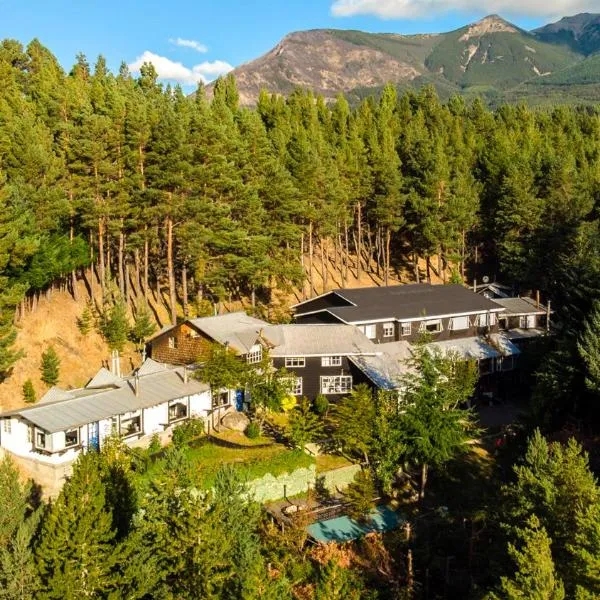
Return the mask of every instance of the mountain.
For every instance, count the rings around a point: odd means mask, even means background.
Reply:
[[[565,17],[557,22],[545,26],[533,31],[535,36],[542,41],[554,44],[558,44],[567,46],[573,50],[586,56],[600,51],[600,14],[583,13],[570,17]]]
[[[401,90],[429,84],[435,86],[442,99],[458,92],[468,97],[483,95],[491,103],[516,100],[537,103],[555,101],[557,96],[569,97],[568,101],[597,101],[600,97],[600,62],[585,58],[600,48],[600,15],[583,14],[564,19],[531,32],[526,31],[496,15],[490,15],[477,22],[447,33],[414,35],[378,34],[349,30],[321,29],[291,33],[263,56],[234,69],[242,104],[254,105],[261,89],[285,95],[297,87],[308,88],[330,100],[341,92],[353,100],[378,92],[386,83],[392,82]]]

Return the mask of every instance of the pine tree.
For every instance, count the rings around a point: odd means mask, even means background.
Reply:
[[[376,489],[372,474],[367,470],[363,469],[356,474],[353,481],[344,492],[344,496],[349,505],[348,515],[360,522],[368,521],[369,514],[374,506],[374,499],[376,496]]]
[[[580,356],[586,367],[586,384],[593,392],[600,393],[600,301],[596,300],[593,305],[590,314],[586,317],[581,335],[577,345]]]
[[[32,403],[36,402],[36,394],[31,379],[27,379],[24,383],[22,389],[22,394],[24,402],[28,403]]]
[[[156,330],[156,326],[147,307],[143,305],[140,305],[136,313],[133,326],[131,330],[131,335],[133,339],[138,345],[140,347],[142,347],[146,341]]]
[[[319,416],[312,412],[310,404],[306,398],[303,398],[302,403],[298,406],[290,413],[289,418],[288,434],[294,446],[298,449],[303,450],[307,444],[313,442],[323,430],[323,425]]]
[[[93,326],[93,313],[92,306],[91,302],[87,302],[85,307],[81,315],[77,320],[77,326],[79,330],[82,335],[87,335],[91,330]]]
[[[362,583],[354,573],[348,569],[343,567],[334,559],[332,559],[320,569],[319,577],[315,591],[315,600],[358,600],[366,597],[364,587]]]
[[[555,571],[551,550],[551,540],[537,518],[533,515],[527,522],[526,527],[518,531],[520,547],[509,544],[509,555],[516,565],[517,571],[513,577],[503,577],[501,583],[502,598],[508,600],[563,600],[565,594],[563,586]]]
[[[589,600],[600,596],[600,503],[597,502],[589,506],[579,507],[576,516],[576,532],[573,543],[567,547],[573,557],[576,589],[575,594],[578,600]]]
[[[39,542],[36,547],[36,557],[42,582],[42,590],[39,597],[48,599],[94,597],[100,597],[111,586],[113,567],[113,542],[115,533],[112,527],[112,517],[106,503],[98,455],[94,453],[81,454],[75,465],[72,476],[65,484],[58,498],[51,506],[43,522]]]
[[[45,383],[50,386],[56,385],[59,379],[60,367],[60,360],[56,352],[51,345],[42,355],[41,370],[41,380]]]
[[[125,304],[122,300],[118,299],[116,302],[104,310],[100,317],[99,324],[99,328],[102,335],[105,339],[111,350],[115,350],[122,351],[127,341],[130,330],[129,322],[127,314],[127,308]]]

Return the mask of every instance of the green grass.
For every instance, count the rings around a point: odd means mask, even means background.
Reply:
[[[316,466],[317,472],[324,472],[352,465],[353,463],[344,457],[339,455],[327,454],[322,454],[316,457]]]
[[[204,439],[200,439],[186,451],[192,466],[192,481],[199,489],[208,489],[212,487],[217,473],[222,465],[227,464],[233,465],[247,481],[260,478],[269,473],[276,477],[284,473],[289,473],[299,468],[307,468],[316,463],[315,459],[300,451],[288,449],[282,445],[273,443],[266,447],[258,447],[250,445],[243,448],[227,448],[209,442]],[[165,460],[161,458],[154,462],[145,473],[140,474],[139,483],[141,488],[146,487],[153,479],[157,478],[165,467]]]

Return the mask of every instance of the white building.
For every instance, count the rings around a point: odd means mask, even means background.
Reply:
[[[23,466],[37,479],[36,475],[40,475],[40,466],[57,467],[70,465],[82,451],[88,448],[100,449],[106,437],[116,433],[126,443],[132,445],[142,444],[149,435],[168,431],[175,425],[192,417],[204,418],[211,412],[211,393],[208,385],[189,376],[187,369],[168,367],[149,359],[131,376],[121,378],[103,368],[83,389],[65,390],[54,387],[35,405],[0,413],[0,448],[10,453]],[[63,470],[61,478],[69,473]]]

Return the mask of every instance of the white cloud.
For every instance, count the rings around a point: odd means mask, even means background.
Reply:
[[[195,40],[191,40],[185,39],[179,37],[174,39],[170,39],[169,42],[177,46],[181,47],[190,48],[196,50],[197,52],[204,53],[208,52],[207,46]]]
[[[373,15],[385,19],[409,19],[435,16],[439,14],[452,11],[496,13],[500,14],[536,17],[553,17],[575,14],[581,12],[593,12],[598,9],[598,0],[441,0],[335,0],[332,5],[331,11],[334,16],[346,17],[357,15]]]
[[[206,83],[234,69],[230,64],[222,60],[206,61],[188,68],[180,62],[173,61],[167,57],[161,56],[149,51],[145,51],[132,63],[128,65],[132,72],[138,72],[144,63],[152,63],[158,74],[158,78],[162,80],[175,82],[184,85],[195,85],[200,81]]]

